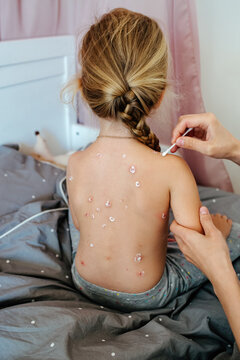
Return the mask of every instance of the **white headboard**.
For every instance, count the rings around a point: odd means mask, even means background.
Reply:
[[[53,155],[57,155],[68,151],[77,149],[96,137],[98,130],[87,128],[81,125],[77,124],[77,114],[71,105],[63,104],[60,99],[60,90],[67,81],[75,72],[75,36],[58,36],[52,37],[36,38],[32,39],[0,42],[0,145],[7,144],[23,144],[31,146],[35,143],[35,131],[38,130],[45,139]]]

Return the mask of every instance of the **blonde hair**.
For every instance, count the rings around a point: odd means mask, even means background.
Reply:
[[[79,90],[81,91],[83,98],[98,117],[114,121],[122,121],[129,129],[136,139],[155,150],[160,152],[159,140],[146,123],[146,118],[162,96],[167,84],[168,50],[167,43],[159,26],[156,21],[140,13],[134,12],[124,8],[116,8],[101,16],[90,28],[82,39],[82,45],[78,53],[78,61],[81,66],[81,72],[68,82],[61,92],[61,99],[64,91],[72,91],[72,101]]]

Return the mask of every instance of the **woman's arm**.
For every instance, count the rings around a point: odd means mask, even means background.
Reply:
[[[199,214],[199,210],[201,206],[198,190],[194,177],[190,169],[185,160],[177,156],[169,155],[169,179],[170,199],[170,203],[176,222],[181,225],[197,231],[203,234],[203,231],[200,222]]]
[[[170,227],[180,248],[187,260],[197,267],[208,277],[212,284],[215,292],[224,310],[236,340],[239,349],[240,351],[240,284],[233,267],[229,253],[229,249],[225,239],[220,231],[213,224],[211,216],[205,206],[200,209],[200,219],[205,235],[202,235],[195,231],[186,228],[177,224],[174,220]]]
[[[240,284],[235,271],[231,263],[228,268],[224,268],[224,271],[219,270],[216,276],[212,279],[212,283],[215,293],[219,300],[223,308],[229,322],[231,328],[236,340],[239,349],[240,351]]]

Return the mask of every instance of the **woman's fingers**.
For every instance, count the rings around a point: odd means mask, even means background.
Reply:
[[[197,127],[203,129],[201,130],[206,130],[207,126],[207,121],[206,116],[207,114],[203,113],[205,114],[191,114],[180,116],[177,124],[173,131],[172,136],[171,143],[173,144],[177,139],[179,137],[186,131],[186,129],[191,127],[195,128]]]

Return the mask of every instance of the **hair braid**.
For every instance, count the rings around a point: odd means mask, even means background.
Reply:
[[[125,124],[126,124],[129,129],[136,139],[148,146],[156,151],[161,151],[159,144],[159,140],[155,134],[151,131],[150,127],[146,124],[145,119],[147,114],[139,103],[138,99],[132,89],[131,89],[124,94],[125,95],[120,96],[115,99],[115,105],[118,110],[117,113],[118,118]]]

